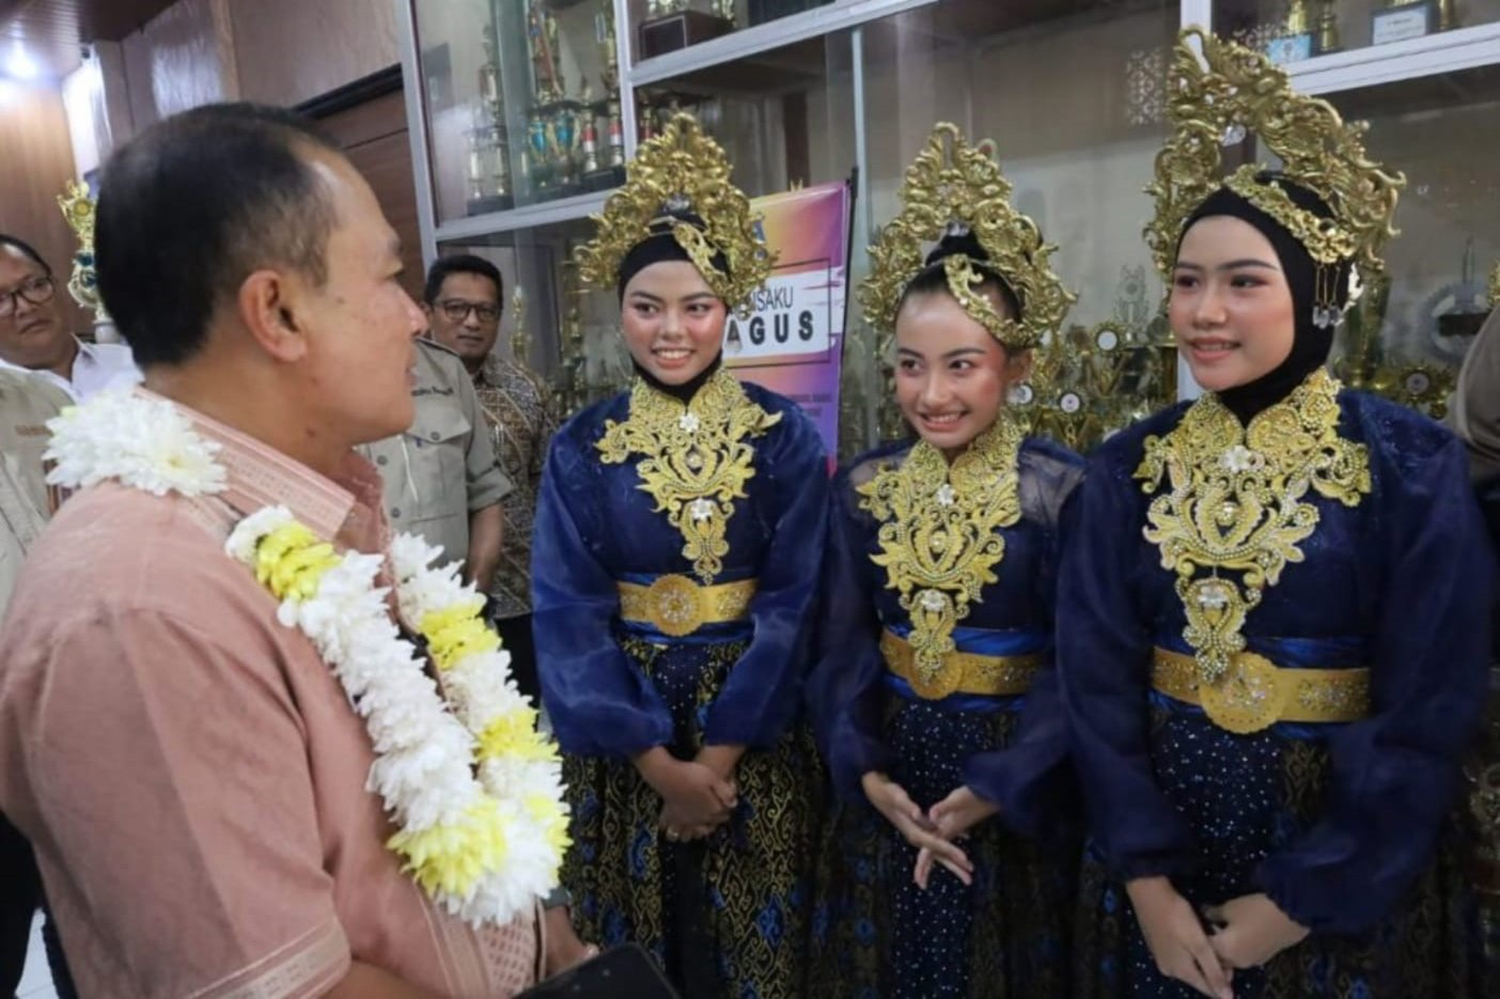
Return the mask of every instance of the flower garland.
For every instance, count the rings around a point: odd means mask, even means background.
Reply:
[[[389,553],[400,619],[424,640],[441,684],[428,675],[422,653],[402,635],[385,602],[390,591],[377,585],[384,558],[354,551],[340,553],[280,506],[262,508],[235,525],[224,548],[279,600],[278,621],[305,633],[339,681],[356,711],[365,719],[376,757],[366,786],[379,795],[398,830],[387,842],[416,882],[444,909],[474,924],[509,922],[556,886],[563,853],[569,844],[557,746],[537,732],[537,712],[515,686],[498,635],[482,619],[483,598],[460,581],[456,563],[433,567],[442,551],[407,533],[395,537]],[[195,434],[190,421],[169,402],[132,393],[106,392],[55,419],[48,457],[57,463],[48,480],[73,489],[106,480],[164,495],[174,491],[189,497],[223,491],[227,475],[214,458],[220,446]]]

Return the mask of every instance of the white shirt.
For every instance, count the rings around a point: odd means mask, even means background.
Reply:
[[[71,382],[50,370],[31,370],[12,364],[0,357],[0,368],[20,372],[28,372],[61,388],[77,403],[106,388],[123,386],[128,387],[140,383],[143,377],[134,363],[130,349],[122,344],[90,344],[80,340],[73,364]]]

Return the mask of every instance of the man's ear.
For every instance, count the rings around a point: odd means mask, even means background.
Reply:
[[[237,294],[237,307],[240,318],[257,344],[271,357],[281,362],[295,362],[306,356],[308,345],[305,328],[302,321],[303,284],[296,276],[272,269],[263,269],[251,273],[242,283]]]

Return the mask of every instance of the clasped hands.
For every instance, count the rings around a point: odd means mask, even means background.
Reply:
[[[1160,973],[1186,983],[1203,995],[1220,999],[1233,999],[1233,971],[1260,966],[1306,937],[1309,929],[1295,922],[1264,893],[1240,896],[1219,906],[1205,907],[1201,916],[1164,876],[1136,878],[1125,885],[1140,927]]]
[[[943,866],[966,885],[972,884],[974,866],[959,843],[974,826],[999,811],[997,806],[979,797],[966,786],[960,786],[925,812],[913,801],[901,786],[882,773],[872,771],[863,775],[861,781],[864,792],[870,802],[918,852],[913,874],[914,883],[926,890],[934,863]]]
[[[680,760],[663,747],[657,747],[633,758],[641,777],[664,799],[659,824],[669,842],[680,842],[700,839],[708,836],[727,821],[739,803],[735,770],[745,747],[729,745],[710,745],[702,748],[693,760]]]

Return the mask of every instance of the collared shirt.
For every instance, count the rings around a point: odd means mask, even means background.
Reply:
[[[360,450],[376,464],[384,483],[383,495],[385,512],[394,529],[416,533],[432,544],[441,546],[449,560],[463,562],[468,555],[470,513],[498,503],[512,488],[511,482],[499,468],[470,377],[455,352],[423,338],[418,343],[414,386],[415,418],[408,432],[366,446]]]
[[[309,639],[277,621],[277,602],[221,547],[234,522],[270,503],[281,503],[312,529],[341,547],[379,552],[386,532],[375,471],[352,453],[334,482],[240,433],[183,408],[199,433],[219,443],[229,489],[213,498],[160,497],[111,483],[84,489],[66,502],[32,550],[0,639],[0,807],[32,842],[80,994],[116,997],[320,995],[341,979],[354,959],[379,966],[423,989],[447,996],[511,996],[536,980],[541,949],[535,912],[505,927],[476,930],[432,904],[384,844],[393,831],[379,797],[365,787],[373,757],[370,735]]]
[[[504,519],[504,539],[499,566],[491,592],[497,618],[517,617],[530,612],[530,572],[531,540],[536,498],[548,445],[556,425],[547,405],[546,392],[536,376],[513,362],[492,354],[473,381],[491,440],[503,471],[516,487],[501,502]]]
[[[0,369],[30,373],[59,387],[75,401],[81,401],[106,388],[115,387],[128,387],[139,383],[143,377],[134,362],[130,349],[122,344],[90,344],[79,339],[77,352],[73,364],[71,381],[50,370],[37,370],[27,369],[0,359]]]
[[[42,456],[49,437],[45,423],[72,402],[68,396],[47,382],[29,374],[0,370],[0,615],[4,611],[26,553],[41,531],[50,505],[45,484]]]

